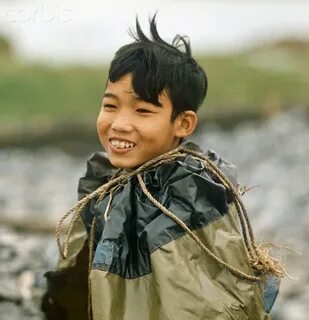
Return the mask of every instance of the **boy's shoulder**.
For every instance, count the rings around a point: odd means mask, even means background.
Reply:
[[[197,151],[202,153],[218,167],[231,182],[235,187],[238,183],[237,170],[237,166],[228,160],[223,157],[217,152],[210,148],[205,151],[204,152],[200,146],[189,140],[183,140],[185,141],[181,144],[185,147],[191,150]]]

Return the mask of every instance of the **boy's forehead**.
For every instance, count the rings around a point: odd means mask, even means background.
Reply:
[[[134,91],[132,83],[132,76],[129,74],[128,74],[117,81],[113,82],[110,80],[108,80],[104,96],[118,98],[123,95],[129,95],[135,99],[141,99],[139,95]]]
[[[135,92],[133,87],[132,80],[132,76],[131,74],[127,74],[120,79],[114,82],[110,80],[108,80],[103,98],[113,98],[117,100],[120,100],[128,98],[128,99],[133,100],[138,102],[141,101],[145,101],[139,94]],[[165,90],[159,94],[158,98],[160,105],[157,106],[162,106],[166,101],[164,100],[169,100],[169,96]]]

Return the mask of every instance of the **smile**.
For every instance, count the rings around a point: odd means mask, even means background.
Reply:
[[[135,147],[135,143],[124,140],[114,139],[113,138],[109,140],[112,151],[116,152],[121,153],[129,151]]]

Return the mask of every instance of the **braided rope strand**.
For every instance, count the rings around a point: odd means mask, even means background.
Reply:
[[[90,231],[89,245],[88,243],[89,248],[89,252],[88,271],[88,320],[91,320],[92,318],[92,302],[91,285],[90,274],[92,266],[93,257],[94,253],[94,245],[95,231],[95,227],[96,223],[95,222],[95,218],[93,218]]]
[[[146,186],[140,174],[138,174],[137,177],[140,184],[141,188],[144,193],[152,203],[160,209],[164,214],[170,218],[175,222],[184,230],[188,233],[191,237],[202,249],[209,256],[213,259],[219,264],[230,271],[235,275],[246,280],[253,281],[258,281],[259,278],[245,273],[235,268],[229,264],[225,262],[219,258],[205,246],[195,233],[193,233],[191,229],[180,219],[174,214],[165,207],[151,195]]]
[[[252,249],[248,239],[246,224],[245,220],[241,211],[241,208],[237,200],[237,199],[239,199],[234,196],[234,201],[236,208],[237,213],[240,223],[244,240],[246,247],[251,259],[253,256]],[[207,161],[202,157],[193,156],[193,158],[199,161],[202,161],[202,163],[206,169],[213,173],[212,166],[209,165],[209,161]],[[216,174],[220,181],[227,190],[230,189],[230,188],[225,179],[222,179],[221,175],[219,176]]]
[[[131,172],[126,173],[120,176],[111,178],[107,183],[101,186],[91,193],[87,195],[76,203],[73,207],[69,209],[59,221],[57,225],[55,230],[58,249],[61,256],[64,260],[67,256],[68,248],[70,239],[73,229],[75,223],[80,215],[82,210],[87,204],[90,200],[98,196],[97,203],[101,201],[109,190],[114,187],[118,187],[119,184],[123,184],[127,182],[130,178],[136,175],[137,173],[145,171],[147,169],[154,168],[162,164],[174,161],[176,158],[185,156],[177,151],[181,148],[177,148],[165,154],[164,154],[157,158],[152,159],[139,167],[135,170]],[[66,218],[70,216],[74,211],[75,213],[72,223],[70,223],[69,230],[66,236],[64,245],[61,244],[60,236],[63,223]]]
[[[286,273],[280,262],[272,258],[265,247],[256,245],[253,232],[245,206],[242,201],[238,192],[229,180],[217,166],[203,154],[186,148],[182,146],[178,146],[177,148],[150,160],[136,169],[130,171],[118,170],[114,176],[106,183],[77,202],[59,221],[56,228],[56,233],[57,243],[61,256],[65,259],[68,253],[70,238],[75,224],[84,208],[91,199],[98,197],[97,204],[110,192],[110,198],[103,217],[107,220],[114,191],[119,187],[126,184],[132,176],[136,175],[142,188],[143,182],[140,174],[164,164],[172,162],[180,158],[190,155],[197,160],[201,161],[205,168],[214,175],[233,196],[233,200],[242,229],[242,234],[249,257],[250,264],[259,274],[264,275],[270,274],[281,277]],[[187,231],[189,235],[193,238],[206,253],[221,265],[225,267],[238,276],[247,280],[256,281],[258,277],[248,275],[224,262],[214,255],[184,223],[155,199],[151,196],[146,187],[143,191],[150,200],[167,215]],[[63,245],[60,240],[61,228],[64,220],[74,212],[74,214],[69,226]],[[94,240],[93,232],[94,225],[92,225],[90,237],[93,237],[90,250],[93,250]],[[92,261],[93,252],[89,254],[89,260]],[[89,269],[91,265],[89,261]]]
[[[229,189],[234,196],[234,202],[236,206],[239,219],[243,228],[244,227],[243,220],[247,224],[243,230],[243,234],[244,240],[246,244],[250,258],[250,262],[253,268],[263,277],[267,274],[271,274],[278,277],[282,277],[287,274],[287,273],[279,261],[270,256],[268,248],[262,245],[257,246],[255,242],[253,231],[248,215],[246,208],[237,191],[232,184],[217,166],[208,159],[201,153],[200,153],[184,148],[186,153],[197,156],[209,164],[212,173],[214,173],[217,178],[222,181],[222,180],[227,184]],[[250,242],[247,241],[246,232],[249,234]],[[252,251],[256,256],[251,255]],[[253,248],[254,252],[251,250],[250,246]]]
[[[203,162],[206,166],[223,184],[227,189],[231,191],[234,197],[234,201],[242,230],[243,238],[249,254],[252,259],[253,257],[252,246],[256,255],[256,251],[255,240],[253,234],[252,228],[250,222],[248,218],[247,212],[243,204],[242,200],[241,200],[237,191],[229,180],[225,176],[221,170],[201,153],[186,149],[185,151],[190,154],[195,156],[195,158]],[[249,234],[250,243],[248,239]]]

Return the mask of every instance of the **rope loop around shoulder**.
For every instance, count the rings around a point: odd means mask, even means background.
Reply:
[[[217,166],[203,154],[186,148],[182,146],[178,146],[177,148],[148,161],[132,171],[119,171],[106,183],[76,203],[59,221],[56,228],[56,235],[59,252],[64,260],[68,255],[70,240],[75,224],[81,215],[85,207],[91,199],[97,199],[98,203],[109,194],[109,200],[104,215],[105,220],[107,219],[113,196],[114,193],[120,185],[125,185],[131,177],[136,176],[144,193],[161,211],[172,219],[183,228],[208,255],[214,259],[217,263],[231,271],[232,273],[241,278],[253,281],[257,281],[259,277],[248,275],[228,264],[213,254],[187,226],[184,222],[179,219],[175,214],[171,212],[156,200],[148,191],[142,178],[141,174],[159,166],[185,157],[189,155],[202,163],[206,170],[210,173],[232,194],[237,213],[241,226],[242,234],[252,268],[261,276],[272,275],[279,277],[283,277],[286,273],[284,269],[278,261],[272,258],[264,248],[256,245],[253,232],[244,203],[242,201],[239,193],[233,185]],[[60,239],[62,226],[65,219],[69,217],[72,213],[73,215],[65,236],[63,245]],[[90,243],[90,253],[92,254],[94,237]],[[95,222],[92,223],[91,234],[94,233]],[[89,257],[90,263],[93,257]]]
[[[174,214],[165,207],[151,195],[146,186],[140,174],[138,174],[137,177],[140,184],[141,188],[144,193],[152,203],[160,209],[164,214],[170,218],[175,222],[184,230],[188,233],[191,237],[202,249],[205,253],[213,259],[220,265],[232,272],[235,275],[243,279],[253,281],[258,281],[259,278],[245,273],[235,268],[229,264],[225,262],[219,258],[205,246],[195,233],[180,219]]]

